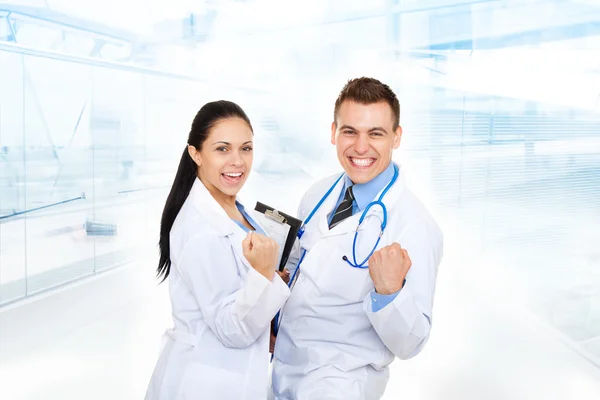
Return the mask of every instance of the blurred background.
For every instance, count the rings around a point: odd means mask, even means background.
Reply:
[[[431,341],[417,359],[394,362],[386,399],[600,399],[600,1],[592,0],[193,0],[25,0],[0,3],[0,399],[141,399],[158,353],[161,332],[170,325],[167,288],[154,279],[160,214],[196,111],[207,101],[232,99],[246,110],[255,128],[255,168],[241,196],[252,206],[257,199],[293,214],[305,189],[318,178],[340,170],[329,136],[335,98],[347,79],[370,75],[390,85],[400,97],[403,141],[395,155],[410,185],[440,223],[445,235],[445,257],[439,271]]]

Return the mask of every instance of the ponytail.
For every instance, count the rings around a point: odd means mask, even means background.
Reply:
[[[175,220],[190,192],[198,173],[198,167],[189,154],[187,145],[183,152],[174,181],[164,207],[161,220],[159,246],[160,254],[157,275],[163,281],[169,276],[171,264],[169,235]],[[250,121],[241,107],[230,101],[220,100],[205,104],[198,112],[194,118],[188,138],[187,144],[195,147],[199,152],[207,138],[211,129],[217,122],[229,118],[241,118],[252,128]]]
[[[169,236],[171,229],[178,214],[189,194],[196,178],[197,174],[197,166],[189,154],[186,146],[183,152],[175,178],[163,210],[160,227],[160,233],[159,246],[160,254],[157,272],[158,277],[162,278],[161,282],[167,278],[170,272],[171,261],[170,256],[170,243]]]

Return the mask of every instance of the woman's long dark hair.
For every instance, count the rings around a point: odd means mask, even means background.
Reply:
[[[187,145],[183,152],[174,181],[164,207],[161,220],[159,245],[160,255],[157,271],[158,278],[162,278],[161,282],[167,278],[170,272],[171,263],[170,254],[170,242],[169,237],[170,231],[181,208],[187,198],[197,176],[198,167],[189,154]],[[247,122],[252,130],[252,127],[248,117],[241,107],[234,103],[229,101],[220,100],[206,104],[199,110],[194,119],[188,137],[187,144],[193,146],[199,151],[209,134],[212,127],[222,120],[230,118],[240,118]]]

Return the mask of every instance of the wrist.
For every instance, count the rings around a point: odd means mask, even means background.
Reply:
[[[375,288],[375,292],[378,294],[383,295],[390,295],[396,293],[401,289],[399,288],[395,290],[391,289],[384,288],[386,289],[381,289]]]
[[[390,295],[394,294],[398,292],[402,289],[403,285],[404,284],[400,284],[398,285],[375,285],[375,291],[377,294],[384,295]]]
[[[275,269],[273,268],[266,268],[263,266],[252,266],[255,271],[270,281],[273,277],[275,273]]]
[[[259,272],[267,279],[267,280],[272,281],[275,275],[275,270],[269,269],[271,270],[263,270]]]

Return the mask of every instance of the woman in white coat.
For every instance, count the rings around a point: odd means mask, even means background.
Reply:
[[[194,119],[175,179],[163,211],[160,232],[160,259],[157,274],[164,279],[168,278],[174,327],[166,332],[167,339],[151,378],[145,400],[210,399],[234,399],[261,400],[267,397],[270,323],[289,295],[289,289],[276,271],[277,243],[262,234],[262,230],[235,198],[250,173],[253,157],[253,131],[248,117],[237,104],[226,101],[216,101],[203,106]]]

